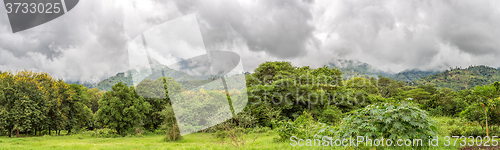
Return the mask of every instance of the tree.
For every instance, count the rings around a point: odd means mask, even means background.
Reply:
[[[484,109],[485,122],[487,134],[487,136],[489,136],[488,117],[488,109],[494,109],[498,103],[498,101],[494,99],[499,96],[499,92],[495,87],[494,85],[489,85],[485,86],[476,86],[473,91],[473,95],[479,99],[476,101],[476,105],[471,105],[471,107],[475,107],[480,106]]]
[[[104,127],[112,128],[117,131],[117,133],[123,136],[126,135],[123,133],[129,130],[142,125],[147,113],[150,111],[150,104],[137,94],[134,87],[129,87],[125,84],[120,82],[113,86],[111,91],[105,93],[102,98],[99,102],[99,109],[95,115],[95,123]]]
[[[276,76],[285,76],[292,75],[294,74],[294,70],[298,68],[294,66],[290,63],[292,62],[288,62],[282,61],[284,62],[266,62],[260,65],[259,66],[259,67],[255,69],[255,73],[252,75],[257,79],[260,84],[268,84],[272,83]]]
[[[0,74],[0,78],[1,82],[0,87],[1,92],[0,95],[0,124],[4,129],[8,130],[9,138],[14,130],[18,138],[20,131],[29,132],[37,125],[41,124],[45,116],[43,113],[43,92],[40,85],[37,81],[36,78],[42,74],[29,71],[18,71],[15,75],[10,72]]]
[[[146,118],[144,121],[144,128],[152,130],[157,129],[164,121],[164,117],[161,117],[160,112],[164,109],[166,109],[166,105],[171,103],[170,98],[168,94],[168,90],[166,89],[167,85],[167,80],[171,86],[172,85],[177,88],[179,92],[181,85],[173,80],[173,78],[168,78],[162,77],[155,80],[146,79],[140,82],[136,87],[137,94],[145,99],[151,106],[151,111],[146,114]],[[171,109],[173,107],[167,107]]]
[[[367,79],[359,77],[355,77],[349,80],[348,80],[346,84],[347,88],[351,88],[353,89],[365,91],[370,94],[379,94],[379,92],[377,88],[372,83],[369,79]]]
[[[64,129],[68,130],[68,134],[72,134],[71,133],[74,128],[78,129],[88,124],[89,119],[90,121],[91,112],[90,108],[86,105],[90,102],[87,91],[87,88],[82,85],[76,84],[71,84],[70,86],[70,90],[75,93],[72,96],[72,98],[65,101],[63,111],[67,118],[66,128]]]
[[[431,98],[431,93],[428,92],[421,88],[417,88],[406,92],[407,97],[405,98],[411,98],[415,101],[420,104],[424,104],[425,102]]]
[[[97,88],[91,88],[93,89],[88,89],[87,94],[88,92],[89,101],[89,105],[88,103],[89,108],[91,108],[93,114],[95,114],[97,112],[98,108],[98,102],[101,98],[104,93],[103,91],[99,91],[99,89]]]

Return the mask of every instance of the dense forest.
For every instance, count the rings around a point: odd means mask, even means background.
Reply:
[[[109,129],[109,134],[120,136],[140,134],[150,132],[165,134],[168,141],[181,139],[180,132],[187,129],[194,131],[214,133],[218,137],[235,137],[236,133],[263,128],[276,131],[282,141],[294,136],[305,138],[314,138],[320,135],[326,135],[338,137],[346,137],[356,135],[367,135],[387,138],[432,137],[438,132],[428,116],[445,116],[463,119],[464,123],[473,123],[481,127],[473,130],[459,127],[453,130],[451,134],[500,135],[500,131],[491,127],[500,125],[500,99],[500,81],[497,69],[481,66],[464,69],[455,69],[439,74],[424,77],[411,86],[404,82],[381,76],[374,78],[355,77],[348,79],[342,78],[343,71],[326,66],[314,69],[307,66],[297,67],[288,62],[267,62],[262,64],[251,74],[246,75],[246,91],[236,91],[231,94],[221,89],[207,91],[200,89],[187,90],[172,78],[160,77],[155,80],[147,79],[134,86],[120,82],[113,85],[109,91],[102,91],[96,88],[89,89],[80,84],[68,84],[60,80],[54,79],[47,74],[28,71],[8,72],[0,72],[0,135],[17,136],[21,134],[36,136],[58,134],[63,130],[68,134],[81,131]],[[180,92],[179,97],[188,97],[191,101],[181,104],[193,110],[218,106],[207,101],[213,98],[227,97],[230,104],[240,103],[235,97],[248,96],[248,104],[243,108],[231,108],[232,113],[237,109],[242,109],[233,118],[208,128],[195,126],[197,121],[211,114],[185,114],[175,117],[171,103],[173,95],[168,89]],[[193,120],[193,126],[178,126],[176,119]],[[168,93],[166,97],[142,97],[143,93],[154,94]],[[453,86],[465,82],[467,86]],[[366,119],[379,121],[364,122]],[[369,128],[363,128],[368,125],[374,126]]]

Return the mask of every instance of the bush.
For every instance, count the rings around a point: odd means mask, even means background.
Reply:
[[[118,135],[116,131],[111,129],[105,128],[101,129],[96,129],[97,135],[97,137],[104,138],[109,138],[113,137],[113,138],[117,136]]]
[[[154,134],[163,135],[167,133],[165,130],[161,129],[158,129],[154,131]]]
[[[455,127],[451,128],[450,132],[450,136],[461,136],[462,134],[462,129],[459,127],[453,126]]]
[[[288,121],[281,121],[276,123],[277,129],[278,134],[280,138],[279,140],[283,141],[288,139],[292,136],[296,136],[298,138],[306,139],[310,139],[314,138],[317,133],[322,129],[326,127],[326,124],[321,123],[314,121],[314,119],[311,114],[305,111],[304,111],[302,115],[297,118],[294,122]]]
[[[335,125],[339,123],[342,119],[343,118],[343,114],[341,110],[336,107],[337,106],[331,105],[333,106],[327,106],[327,107],[321,114],[318,121],[324,123],[328,124],[329,125]]]
[[[436,134],[436,127],[435,127],[432,119],[428,117],[427,112],[420,109],[414,104],[406,102],[402,102],[398,103],[381,103],[370,105],[364,108],[353,111],[348,117],[344,118],[340,126],[340,130],[339,132],[340,138],[346,138],[360,136],[365,136],[373,139],[382,137],[386,139],[391,139],[395,141],[398,139],[421,139],[424,141],[428,141],[429,137],[434,137]]]

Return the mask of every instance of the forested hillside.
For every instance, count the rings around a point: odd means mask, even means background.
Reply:
[[[449,88],[455,91],[473,88],[476,86],[480,86],[492,84],[496,81],[500,81],[500,70],[490,67],[480,65],[482,66],[471,66],[465,69],[456,68],[452,68],[441,73],[433,75],[423,77],[420,79],[413,82],[414,85],[434,85],[438,88],[442,89],[443,88]]]
[[[395,75],[390,78],[392,78],[399,81],[408,82],[420,79],[421,78],[426,76],[433,75],[440,73],[439,71],[423,71],[415,69],[411,70],[409,70],[400,72]]]

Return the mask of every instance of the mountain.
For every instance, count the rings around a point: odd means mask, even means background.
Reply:
[[[386,77],[390,77],[394,75],[394,74],[390,72],[386,72],[379,69],[366,63],[361,62],[352,60],[338,60],[328,64],[328,66],[337,68],[343,72],[343,73],[342,77],[348,79],[353,77],[357,77],[364,76],[378,78],[379,74]]]
[[[125,83],[128,85],[133,85],[133,83],[132,76],[128,75],[125,75],[125,73],[118,73],[118,74],[102,81],[98,83],[92,84],[85,84],[83,85],[90,89],[91,88],[97,88],[101,91],[110,91],[112,86],[120,82]],[[128,71],[129,73],[132,71]]]
[[[167,66],[161,64],[154,60],[153,61],[153,72],[149,66],[142,68],[138,68],[130,70],[125,72],[117,73],[116,75],[106,79],[98,83],[94,84],[83,84],[88,88],[97,88],[102,91],[111,91],[112,86],[120,82],[125,83],[129,86],[133,86],[133,85],[137,84],[144,79],[150,79],[154,80],[163,76],[173,77],[176,80],[183,80],[190,81],[195,79],[186,73],[168,68]]]
[[[400,72],[393,76],[392,79],[394,79],[400,81],[408,82],[420,79],[421,78],[426,76],[433,75],[440,73],[439,71],[423,71],[416,69],[412,69],[414,70],[408,70]]]
[[[237,66],[240,58],[236,53],[222,51],[218,52],[211,52],[212,56],[208,57],[209,54],[202,55],[182,60],[174,64],[168,66],[164,65],[153,59],[147,64],[144,66],[137,67],[124,73],[119,73],[115,76],[109,78],[87,88],[92,88],[96,87],[100,90],[109,91],[113,85],[120,82],[125,83],[130,86],[136,85],[145,79],[150,79],[155,80],[161,77],[170,77],[182,85],[182,88],[187,90],[194,89],[197,87],[205,85],[222,76],[226,76],[229,82],[233,79],[228,73]],[[213,86],[206,86],[208,87],[219,88],[214,82]],[[208,59],[210,58],[214,59],[211,61]],[[234,79],[238,79],[235,76]]]
[[[479,86],[491,84],[496,81],[500,81],[500,70],[487,66],[482,65],[478,66],[471,66],[465,69],[460,69],[458,68],[447,70],[438,74],[426,76],[412,82],[411,84],[415,85],[419,85],[430,84],[434,85],[438,88],[449,88],[456,91],[461,90],[473,88],[476,86]]]

